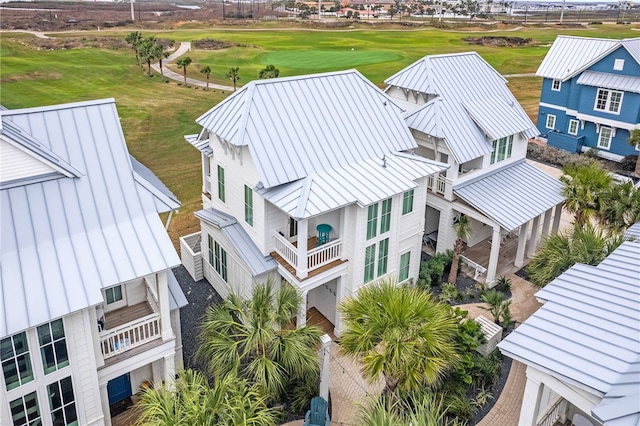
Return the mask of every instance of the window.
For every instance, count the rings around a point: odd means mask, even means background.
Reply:
[[[44,371],[47,374],[69,365],[64,328],[62,318],[50,323],[37,327],[37,332]]]
[[[513,135],[499,139],[492,142],[493,150],[491,154],[491,159],[490,164],[502,161],[511,157],[513,144]]]
[[[41,425],[41,420],[37,397],[37,392],[33,392],[10,402],[11,419],[14,426],[30,426]]]
[[[251,226],[253,226],[253,190],[245,185],[244,188],[244,192],[245,214],[245,221]]]
[[[409,275],[410,265],[410,252],[405,252],[407,253],[402,254],[400,260],[400,266],[399,271],[398,282],[402,282],[408,279]]]
[[[578,120],[573,120],[573,119],[569,121],[568,132],[569,134],[573,135],[577,135],[578,131],[578,127],[579,123]]]
[[[612,129],[607,127],[600,127],[600,132],[598,142],[598,147],[603,149],[607,149],[607,151],[610,147],[612,136]]]
[[[548,114],[547,117],[546,124],[546,128],[553,129],[555,128],[556,116],[554,115]]]
[[[375,254],[375,244],[368,246],[365,250],[365,256],[364,279],[364,283],[367,283],[373,280],[374,276]]]
[[[615,59],[613,69],[617,71],[622,71],[624,67],[624,64],[625,60],[623,59]]]
[[[389,242],[389,238],[380,241],[378,251],[378,265],[377,276],[379,277],[387,273],[388,257]]]
[[[377,223],[378,209],[378,203],[371,205],[368,208],[367,233],[367,240],[368,240],[376,236]]]
[[[594,109],[597,110],[612,113],[619,114],[622,100],[623,93],[619,91],[616,91],[604,89],[598,89]]]
[[[382,201],[382,207],[380,225],[380,234],[382,234],[389,231],[390,227],[391,214],[392,200],[390,197],[389,199]]]
[[[218,198],[223,202],[225,202],[225,170],[219,165],[217,166],[218,188]]]
[[[22,332],[6,338],[0,341],[0,358],[2,362],[2,367],[7,391],[11,390],[25,383],[32,381],[34,378],[30,357],[26,334],[25,332]]]
[[[213,245],[213,240],[212,236],[208,235],[208,244],[209,260],[209,264],[212,266],[214,266],[214,253],[213,249],[214,243]]]
[[[298,235],[298,221],[290,217],[289,218],[289,237],[294,237]]]
[[[561,89],[561,80],[554,79],[552,82],[552,87],[550,88],[554,91],[560,91]]]
[[[123,299],[122,291],[122,287],[119,285],[114,287],[108,288],[105,291],[105,296],[107,305],[120,301]]]
[[[404,192],[403,197],[403,203],[402,214],[404,215],[410,213],[413,209],[413,205],[414,191],[412,188],[412,190]]]
[[[228,281],[227,268],[227,252],[220,246],[218,242],[215,242],[214,247],[215,259],[215,263],[214,267],[216,271],[222,278],[226,282]]]
[[[68,377],[58,382],[48,385],[48,393],[52,419],[54,425],[67,425],[78,426],[76,407],[71,377]]]

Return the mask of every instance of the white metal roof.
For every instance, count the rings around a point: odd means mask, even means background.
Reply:
[[[324,171],[300,180],[273,188],[257,190],[263,197],[289,215],[297,220],[308,218],[354,203],[365,206],[407,191],[417,186],[415,180],[446,170],[448,165],[429,160],[421,156],[399,153],[386,155],[382,158],[367,159],[342,167]]]
[[[407,123],[411,128],[444,140],[458,163],[464,163],[484,155],[492,151],[490,140],[522,132],[525,138],[529,138],[539,133],[506,85],[507,81],[493,68],[475,52],[426,56],[385,80],[388,87],[398,87],[404,90],[438,96],[439,102],[430,102],[420,109],[407,116]]]
[[[186,306],[188,302],[181,288],[173,271],[167,271],[168,281],[169,305],[170,310],[172,310]]]
[[[575,265],[537,293],[537,297],[546,301],[542,307],[499,344],[501,351],[511,357],[555,376],[574,385],[603,397],[601,404],[594,409],[592,414],[611,426],[638,424],[640,417],[640,406],[638,400],[640,385],[640,269],[637,264],[640,257],[640,243],[625,242],[596,267],[579,264]]]
[[[640,93],[640,77],[635,77],[616,74],[598,72],[588,71],[584,71],[580,76],[577,81],[578,84],[624,91]]]
[[[162,213],[178,210],[181,205],[180,201],[177,198],[157,177],[153,172],[132,156],[130,156],[135,182],[142,186],[153,195],[157,212]]]
[[[625,232],[624,236],[633,240],[633,241],[640,242],[640,222],[637,222],[628,228]]]
[[[497,169],[479,177],[454,186],[453,191],[459,197],[507,230],[513,230],[560,203],[565,199],[562,193],[563,183],[523,160],[522,160]]]
[[[10,122],[80,172],[81,176],[74,176],[16,186],[0,191],[1,270],[0,277],[0,338],[102,302],[101,289],[178,265],[180,261],[158,215],[154,194],[136,182],[113,98],[95,101],[28,109],[0,111],[0,118],[4,126]]]
[[[413,149],[417,146],[401,115],[402,110],[380,90],[355,70],[339,72],[253,81],[197,119],[198,124],[234,146],[248,146],[264,188],[270,188],[314,175],[323,171],[346,166],[366,159],[379,158],[386,154]]]
[[[276,269],[278,264],[270,255],[264,256],[244,229],[235,218],[221,211],[212,208],[208,208],[195,213],[196,217],[219,228],[220,230],[232,244],[245,263],[251,270],[254,277]]]
[[[205,155],[210,156],[213,151],[209,144],[208,139],[200,139],[198,134],[184,135],[185,140]]]
[[[565,81],[571,78],[592,65],[619,47],[624,46],[635,59],[640,62],[640,38],[618,40],[612,39],[590,38],[571,36],[564,36],[560,35],[555,40],[541,64],[536,73],[537,76]]]

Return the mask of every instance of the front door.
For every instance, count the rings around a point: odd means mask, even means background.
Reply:
[[[108,382],[107,387],[108,392],[109,406],[124,399],[132,395],[130,377],[129,372]]]

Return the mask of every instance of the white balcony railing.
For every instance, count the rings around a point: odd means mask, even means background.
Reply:
[[[440,174],[435,179],[434,181],[434,176],[432,175],[428,177],[428,187],[433,191],[442,195],[445,193],[446,179],[444,175]],[[435,180],[435,184],[434,186],[434,182]]]
[[[341,239],[336,239],[320,246],[311,249],[307,251],[306,262],[307,270],[310,271],[319,268],[339,259],[341,255],[342,243]],[[285,261],[298,270],[305,264],[299,265],[297,248],[283,236],[279,232],[274,232],[275,250]]]
[[[100,339],[102,352],[105,360],[126,351],[142,345],[150,341],[161,337],[160,316],[158,313],[154,313],[128,323],[114,329],[104,331],[100,333]]]
[[[563,417],[566,406],[567,401],[563,398],[559,397],[554,403],[547,407],[546,411],[544,413],[539,419],[536,426],[552,426],[559,420]]]

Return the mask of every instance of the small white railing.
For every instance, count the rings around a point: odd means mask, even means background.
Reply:
[[[555,402],[548,407],[545,413],[541,416],[536,424],[538,426],[552,426],[559,420],[560,420],[566,408],[566,400],[560,396]]]
[[[159,313],[154,313],[111,330],[107,330],[100,333],[100,339],[102,352],[105,360],[126,351],[142,345],[161,336],[160,317]]]
[[[201,233],[197,232],[186,236],[180,237],[181,261],[184,266],[195,281],[200,281],[203,277],[203,269],[201,251]]]
[[[487,269],[481,265],[464,256],[461,255],[460,258],[464,264],[474,269],[475,273],[474,274],[474,280],[477,280],[478,276],[487,272]]]
[[[439,174],[435,180],[435,186],[434,183],[434,176],[432,175],[428,177],[428,181],[427,183],[429,188],[433,191],[442,195],[445,193],[446,182],[446,178],[445,175]]]
[[[340,257],[342,243],[340,239],[337,239],[308,251],[307,260],[308,269],[311,270],[324,266],[336,260]]]
[[[292,244],[282,235],[278,232],[274,232],[275,244],[274,248],[276,252],[285,259],[288,263],[297,268],[298,262],[297,248]]]

